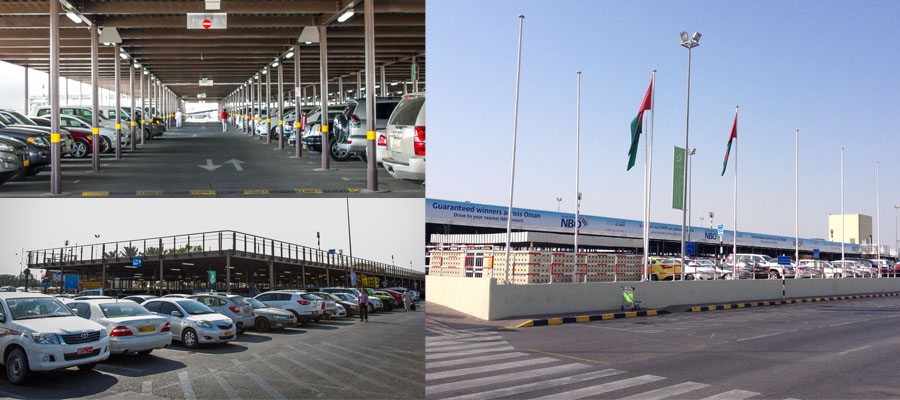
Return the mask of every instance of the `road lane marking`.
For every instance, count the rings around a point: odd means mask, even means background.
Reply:
[[[858,321],[850,321],[848,322],[847,322],[835,324],[827,325],[830,327],[840,326],[850,324],[857,322]]]
[[[240,397],[233,388],[221,375],[216,369],[208,368],[210,374],[216,381],[225,392],[229,399],[234,400],[242,399]]]
[[[192,400],[196,399],[189,377],[187,372],[183,371],[178,373],[179,380],[186,399]]]
[[[691,382],[686,382],[638,394],[619,399],[622,400],[657,400],[686,393],[704,388],[710,386],[707,384]]]
[[[481,399],[489,399],[510,396],[536,390],[541,390],[554,387],[577,383],[589,380],[601,378],[624,373],[626,372],[609,368],[604,370],[591,372],[583,374],[530,383],[516,386],[508,387],[477,393],[450,398],[444,400]]]
[[[288,361],[302,368],[307,371],[311,372],[316,375],[323,379],[328,381],[335,385],[335,388],[351,391],[360,395],[364,393],[350,387],[346,386],[341,382],[336,380],[330,375],[322,372],[314,368],[312,368],[306,364],[284,353],[279,353],[278,355]]]
[[[471,350],[452,352],[433,354],[426,354],[425,359],[428,360],[433,360],[446,358],[467,355],[489,352],[512,351],[516,349],[511,346],[502,346],[504,347],[499,347],[487,349],[481,349]]]
[[[254,381],[273,398],[277,399],[286,400],[286,397],[278,391],[267,382],[249,370],[240,360],[236,359],[232,359],[232,363],[238,367],[245,375],[249,377]]]
[[[575,325],[580,326],[599,329],[608,329],[613,330],[630,332],[639,333],[644,333],[651,334],[664,332],[664,330],[650,329],[635,329],[619,328],[615,328],[607,326],[596,325],[592,324],[587,324],[583,325]]]
[[[743,341],[752,340],[766,337],[773,336],[783,333],[784,332],[776,332],[776,333],[760,335],[754,337],[737,339],[738,342]]]
[[[367,349],[371,353],[378,353],[380,356],[373,355],[351,350],[345,347],[338,346],[328,343],[321,343],[337,350],[351,353],[361,357],[369,358],[380,361],[385,361],[381,358],[390,354],[388,353],[373,349]],[[424,376],[425,372],[418,368],[410,368],[402,366],[404,364],[398,363],[394,363],[397,365],[390,365],[389,368],[396,369],[401,369],[408,372]],[[404,362],[410,362],[410,360],[399,357]]]
[[[475,367],[465,368],[439,372],[429,373],[426,374],[426,381],[475,374],[480,374],[495,371],[549,363],[560,361],[554,358],[542,357],[540,358],[535,358],[509,362],[505,363],[487,365]]]
[[[329,352],[316,346],[315,346],[301,342],[297,343],[309,347],[315,351],[325,353],[325,355],[336,357],[351,365],[358,361],[357,360],[333,352]],[[401,380],[413,385],[420,385],[422,380],[408,378],[404,376],[399,375],[394,372],[386,372],[376,368],[375,372],[376,372],[391,376],[395,379]],[[387,369],[393,368],[389,365],[382,368]],[[391,387],[382,385],[382,387],[389,388]]]
[[[560,357],[572,359],[599,364],[611,364],[611,362],[607,362],[589,359],[573,356],[561,354],[550,352],[543,351],[535,349],[529,349],[529,351],[534,352]]]
[[[324,393],[310,386],[311,385],[299,380],[285,372],[281,369],[273,366],[269,363],[266,363],[267,359],[258,353],[254,353],[253,356],[257,361],[259,361],[268,366],[277,373],[283,377],[286,381],[294,383],[303,388],[315,392],[319,396],[323,395]]]
[[[843,352],[839,352],[838,354],[840,355],[844,355],[849,353],[852,352],[862,350],[871,347],[871,345],[868,345],[857,348],[848,350]]]
[[[733,390],[726,392],[722,393],[702,399],[700,400],[742,400],[751,397],[759,395],[760,393],[750,391],[740,390]]]
[[[426,346],[426,353],[437,353],[451,351],[461,350],[465,350],[482,347],[488,347],[508,344],[508,341],[496,341],[492,342],[481,342],[468,344],[456,345],[445,346],[436,348],[432,346]]]
[[[482,362],[487,361],[494,361],[525,356],[527,355],[527,353],[515,352],[510,353],[502,353],[491,355],[444,361],[426,363],[426,369],[433,368],[438,368]]]
[[[638,377],[630,378],[588,387],[567,392],[554,394],[537,398],[539,399],[577,399],[587,397],[595,397],[602,394],[631,387],[654,382],[666,379],[665,377],[650,375],[644,375]]]
[[[484,339],[491,340],[495,337],[499,337],[499,334],[495,332],[469,332],[469,333],[454,335],[447,335],[427,337],[425,342],[431,342],[451,340],[467,338],[476,339]]]
[[[147,380],[149,381],[143,381],[142,384],[142,393],[148,395],[152,395],[152,380]]]
[[[465,389],[506,382],[527,379],[547,375],[572,371],[589,367],[589,365],[573,363],[564,365],[527,371],[512,373],[469,380],[435,385],[426,386],[426,395],[441,393],[456,390]]]
[[[392,390],[392,388],[380,382],[358,373],[357,372],[339,365],[339,363],[331,363],[330,366],[337,369],[354,376],[359,379],[370,383],[377,386],[381,387],[385,389]],[[295,352],[302,355],[307,356],[310,354],[291,345],[287,345],[285,346],[291,349]],[[314,348],[314,346],[308,346]],[[297,342],[301,344],[301,342]]]

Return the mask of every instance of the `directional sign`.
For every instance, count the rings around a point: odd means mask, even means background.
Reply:
[[[791,263],[791,257],[789,256],[779,256],[778,259],[778,265],[790,265]]]
[[[45,287],[50,287],[50,281],[49,276],[44,276],[42,280],[42,286]]]
[[[695,255],[696,249],[696,242],[692,242],[688,241],[690,242],[685,242],[685,254],[688,255]]]
[[[335,249],[329,249],[328,252],[329,254],[333,254],[337,252],[336,251]]]
[[[227,13],[187,13],[187,29],[200,29],[204,30],[213,29],[227,29]]]
[[[209,271],[209,283],[213,284],[214,283],[216,282],[216,271]]]
[[[353,272],[351,272],[351,285],[355,286],[356,284],[356,275],[355,271]]]
[[[197,96],[198,99],[205,99],[207,96],[205,92],[203,93],[198,93]],[[209,86],[211,86],[210,84]]]
[[[135,257],[133,258],[132,259],[132,266],[135,267],[141,267],[142,265],[142,257]]]
[[[813,249],[813,258],[815,259],[819,259],[820,255],[820,250],[818,249]]]
[[[211,158],[206,160],[206,165],[197,165],[201,168],[203,168],[211,172],[221,167],[221,165],[214,165]]]
[[[204,78],[199,81],[199,86],[212,86],[214,85],[214,81],[207,78]],[[204,96],[205,98],[205,93]]]
[[[719,224],[718,227],[718,236],[724,236],[724,226],[723,224]]]
[[[79,275],[64,275],[64,290],[79,290]]]

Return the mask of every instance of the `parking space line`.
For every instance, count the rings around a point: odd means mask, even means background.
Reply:
[[[572,371],[590,367],[585,364],[572,363],[548,368],[534,369],[533,370],[467,380],[436,385],[426,386],[426,395],[441,393],[455,390],[464,389],[506,382],[521,380],[542,376]]]
[[[447,331],[454,333],[454,334],[449,334],[444,335],[436,337],[430,337],[426,338],[426,342],[434,342],[450,340],[463,339],[483,339],[488,338],[488,340],[493,337],[497,337],[500,335],[496,332],[468,332],[461,334],[455,334],[457,331]]]
[[[183,371],[178,373],[179,380],[186,399],[192,400],[196,399],[196,397],[193,390],[192,385],[187,372]]]
[[[426,381],[475,374],[479,374],[487,372],[537,365],[560,361],[557,359],[545,357],[541,357],[503,363],[487,365],[475,367],[465,368],[446,371],[430,373],[426,374]]]
[[[558,357],[573,359],[581,361],[589,362],[599,364],[611,364],[610,362],[606,362],[602,361],[594,360],[573,356],[561,354],[550,352],[543,351],[535,349],[529,349],[529,351],[553,356]]]
[[[379,350],[356,345],[352,344],[346,344],[345,347],[357,349],[357,350],[371,352],[379,354],[386,357],[390,357],[395,358],[404,362],[419,362],[422,353],[417,353],[396,349],[392,352],[387,352]],[[413,357],[404,357],[399,354],[408,354]],[[328,345],[333,346],[335,345],[325,343]]]
[[[309,384],[298,379],[294,376],[291,376],[279,368],[271,366],[271,364],[267,363],[267,359],[258,353],[254,353],[253,356],[256,360],[270,367],[274,371],[278,374],[282,376],[286,381],[294,383],[303,388],[314,392],[318,395],[323,395],[324,393],[314,388]]]
[[[510,353],[502,353],[491,355],[467,358],[445,361],[434,362],[426,364],[426,368],[439,368],[458,365],[470,364],[488,361],[494,361],[525,356],[529,354],[526,353],[516,352]]]
[[[335,385],[334,388],[350,391],[359,395],[363,395],[365,392],[357,390],[351,387],[346,386],[344,383],[336,380],[328,374],[323,373],[296,359],[284,353],[280,353],[277,355],[288,361],[328,381]]]
[[[350,369],[346,368],[342,366],[337,363],[331,363],[330,366],[345,372],[356,377],[356,378],[370,383],[385,389],[392,390],[391,387],[368,377]],[[290,349],[299,354],[308,355],[308,352],[304,352],[297,348],[291,345],[285,345]],[[315,346],[307,345],[309,347],[315,349]],[[300,342],[296,343],[303,344],[305,343]]]
[[[354,354],[361,357],[365,357],[377,360],[382,361],[380,357],[351,350],[344,347],[336,346],[327,342],[322,344],[329,346],[333,348]],[[425,373],[422,369],[412,368],[405,367],[401,365],[392,365],[391,368],[397,369],[401,369],[408,372],[420,375],[424,375]],[[376,350],[378,353],[383,355],[387,353],[381,352]],[[409,359],[404,361],[409,362]]]
[[[512,351],[516,350],[511,346],[502,346],[504,347],[499,347],[487,349],[470,350],[453,352],[433,354],[426,354],[425,357],[426,360],[433,360],[452,357],[475,354],[489,352]]]
[[[142,394],[148,395],[152,395],[152,380],[142,381]]]
[[[238,367],[241,371],[249,377],[255,382],[273,398],[278,399],[282,399],[286,400],[286,397],[283,395],[263,379],[249,370],[240,360],[236,359],[232,359],[232,363]]]
[[[561,393],[540,397],[537,399],[576,399],[586,397],[594,397],[601,394],[610,392],[657,381],[667,379],[664,377],[649,375],[644,375],[636,377],[620,380]]]
[[[234,400],[241,399],[234,389],[221,375],[217,369],[207,368],[210,374],[225,392],[229,399]]]
[[[298,342],[298,343],[312,348],[316,351],[324,353],[338,358],[346,362],[351,364],[356,362],[356,360],[331,352],[329,353],[324,350],[317,347],[302,342]],[[398,379],[404,381],[413,385],[418,385],[422,383],[419,379],[412,379],[401,376],[391,372],[384,372],[379,369],[375,371],[390,376],[391,376],[395,379]],[[387,365],[382,368],[387,369],[393,369],[393,365]]]
[[[690,392],[711,386],[707,384],[692,382],[685,382],[682,383],[630,396],[620,399],[621,400],[657,400]]]
[[[752,340],[766,337],[773,336],[780,334],[785,332],[775,332],[777,333],[766,334],[753,337],[737,339],[738,342],[743,341]]]
[[[445,400],[480,399],[490,399],[509,396],[536,390],[540,390],[560,386],[611,376],[624,373],[625,371],[610,369],[597,371],[543,381],[508,387],[477,393],[444,399]]]
[[[852,352],[862,350],[871,347],[871,345],[868,345],[857,348],[848,350],[843,352],[842,352],[837,353],[840,355],[844,355],[849,353]]]
[[[479,342],[475,343],[454,345],[439,347],[428,346],[426,349],[426,353],[436,353],[459,350],[464,350],[482,347],[488,347],[506,344],[509,342],[506,341],[495,341],[491,342]]]
[[[827,326],[831,327],[840,326],[850,324],[852,324],[860,321],[848,321],[848,322],[833,324]]]
[[[740,390],[733,390],[726,392],[722,393],[702,399],[703,400],[742,400],[751,397],[759,395],[760,393],[750,391]]]

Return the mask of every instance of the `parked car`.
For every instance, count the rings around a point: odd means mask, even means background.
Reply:
[[[425,92],[404,96],[391,116],[386,126],[387,141],[383,162],[384,167],[394,178],[425,181]]]
[[[306,129],[301,134],[301,145],[307,150],[321,152],[321,112],[320,108],[313,110],[308,116]],[[341,113],[341,109],[333,109],[329,107],[328,114],[328,121],[332,121]],[[334,141],[335,135],[333,130],[329,130],[329,139],[332,144]]]
[[[186,348],[195,349],[201,344],[212,343],[226,343],[236,338],[236,332],[234,324],[230,318],[224,315],[217,313],[208,307],[194,300],[178,298],[160,298],[147,301],[141,305],[149,311],[167,318],[170,324],[173,339],[180,341]]]
[[[26,145],[28,156],[25,175],[36,175],[42,170],[46,169],[50,163],[50,135],[45,133],[25,128],[7,126],[0,121],[0,137],[16,140]]]
[[[358,304],[358,298],[361,293],[359,289],[353,288],[325,287],[319,289],[319,291],[332,294],[343,293],[352,296],[353,300]],[[370,306],[368,310],[371,314],[381,310],[385,310],[384,302],[379,298],[370,296],[369,301]]]
[[[701,280],[726,279],[731,276],[732,272],[721,267],[717,267],[713,261],[709,260],[704,260],[693,259],[685,261],[686,265],[684,269],[685,280]]]
[[[333,127],[335,135],[335,140],[332,144],[330,155],[335,161],[345,161],[351,157],[366,153],[367,137],[367,99],[350,99],[342,112],[333,119]],[[374,124],[375,130],[385,129],[389,118],[401,99],[384,97],[386,98],[377,98],[375,106],[376,119]]]
[[[71,300],[66,303],[67,307],[77,316],[94,321],[104,326],[109,337],[110,353],[119,354],[133,352],[143,355],[149,354],[153,350],[167,347],[171,344],[172,336],[168,319],[164,317],[151,314],[147,309],[129,300],[103,299],[99,300]]]
[[[171,294],[167,294],[161,297],[164,298],[184,298],[186,299],[191,297],[193,295],[188,294],[184,294],[175,293]]]
[[[682,272],[682,267],[679,260],[661,257],[650,257],[650,280],[665,280],[680,279]]]
[[[390,311],[397,307],[398,305],[391,295],[385,294],[379,294],[374,290],[370,288],[364,288],[368,295],[370,299],[375,298],[379,299],[384,305],[385,311]]]
[[[6,109],[4,110],[0,110],[0,117],[1,117],[10,123],[8,123],[0,119],[0,122],[4,122],[11,126],[19,126],[28,128],[41,130],[43,133],[51,134],[49,126],[43,126],[38,124],[29,118],[13,110]],[[60,137],[60,150],[62,156],[68,155],[74,151],[74,141],[72,136],[69,131],[61,127],[59,128]]]
[[[93,135],[89,129],[72,127],[67,127],[66,129],[70,134],[73,139],[73,150],[69,155],[74,158],[81,158],[92,154],[93,146]],[[49,127],[51,123],[49,118],[39,117],[31,117],[30,119],[36,123],[43,126]],[[101,141],[101,152],[107,150],[105,147],[105,142]]]
[[[92,130],[90,122],[77,116],[64,115],[60,115],[60,125],[68,129],[78,129],[91,131]],[[115,151],[116,132],[114,128],[100,127],[98,131],[102,141],[101,152],[110,152]],[[130,132],[123,130],[122,133],[122,145],[123,149],[130,144]]]
[[[153,299],[159,298],[159,296],[151,295],[130,295],[132,296],[127,296],[122,298],[122,300],[130,300],[135,302],[139,304],[141,304],[146,301]]]
[[[13,180],[18,179],[25,175],[27,171],[26,161],[28,160],[28,149],[26,144],[17,140],[0,136],[0,184],[9,180]]]
[[[893,265],[889,260],[883,259],[871,259],[867,261],[869,261],[872,265],[876,269],[878,276],[885,277],[894,276]]]
[[[794,267],[789,265],[785,266],[779,265],[777,259],[774,258],[767,255],[755,254],[744,254],[738,253],[738,260],[741,261],[747,259],[751,260],[757,263],[758,266],[762,266],[768,268],[768,277],[772,279],[780,278],[783,276],[787,278],[793,278],[796,273]]]
[[[0,328],[4,333],[0,338],[0,345],[4,351],[2,359],[9,382],[16,385],[22,384],[32,371],[48,371],[76,366],[81,370],[90,370],[99,362],[107,359],[110,355],[109,342],[105,328],[98,323],[75,316],[60,300],[43,294],[10,292],[2,292],[0,297]]]
[[[232,294],[212,293],[206,293],[208,294],[196,295],[189,297],[203,304],[215,311],[232,319],[236,326],[238,333],[243,332],[246,327],[255,325],[255,318],[252,307],[244,300],[242,296]]]
[[[305,299],[300,295],[304,293],[289,291],[268,291],[258,295],[254,298],[268,306],[277,308],[292,312],[300,323],[305,324],[321,318],[320,314],[322,305],[319,300]]]
[[[390,295],[398,306],[402,306],[404,303],[402,295],[402,293],[393,290],[387,289],[383,289],[375,292],[377,293],[375,294],[383,294]]]
[[[315,295],[325,298],[325,299],[335,301],[340,306],[345,309],[347,317],[348,316],[358,315],[359,311],[358,299],[347,293],[336,293],[314,292]]]
[[[269,306],[253,298],[243,298],[252,307],[255,318],[253,328],[258,331],[266,331],[270,329],[280,329],[296,325],[298,321],[292,312]]]

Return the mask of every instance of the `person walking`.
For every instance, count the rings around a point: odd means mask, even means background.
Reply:
[[[368,295],[364,289],[359,296],[358,301],[360,312],[360,321],[364,321],[367,322],[368,310]]]
[[[411,311],[412,296],[411,292],[408,290],[402,294],[402,299],[404,303],[405,311]]]
[[[225,133],[227,129],[227,120],[229,116],[229,114],[227,111],[227,109],[223,109],[221,116],[222,123],[223,133]]]
[[[183,117],[181,109],[180,108],[176,110],[175,117],[176,128],[180,129],[181,127],[182,129],[182,121]]]

